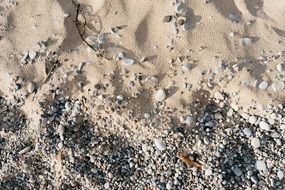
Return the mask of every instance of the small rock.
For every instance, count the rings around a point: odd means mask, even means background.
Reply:
[[[162,88],[158,90],[155,95],[155,100],[157,101],[161,101],[165,100],[167,96],[166,93],[165,89]]]
[[[274,92],[279,92],[283,90],[284,90],[285,86],[284,82],[282,81],[276,81],[272,83],[271,88],[272,88]]]
[[[172,18],[172,16],[168,15],[169,16],[165,16],[163,19],[163,22],[166,23],[167,22],[171,22]]]
[[[211,168],[207,168],[205,171],[205,175],[207,176],[211,176],[212,174],[213,173]]]
[[[125,56],[123,52],[118,52],[115,56],[115,60],[118,61],[124,60],[125,58]]]
[[[266,131],[270,131],[271,127],[268,123],[264,121],[260,121],[259,126],[261,129]]]
[[[173,182],[172,181],[168,181],[167,185],[166,183],[166,188],[167,190],[171,190],[173,186]]]
[[[257,161],[256,162],[256,169],[260,171],[261,172],[262,170],[263,173],[267,173],[268,171],[267,166],[265,161],[259,160]]]
[[[61,143],[58,143],[58,148],[60,151],[63,147],[63,142],[59,142]]]
[[[30,147],[25,147],[25,148],[19,151],[18,154],[21,155],[26,153],[30,151]]]
[[[265,90],[268,86],[268,82],[266,81],[262,81],[258,86],[260,89]]]
[[[255,137],[251,139],[251,143],[252,147],[257,148],[259,148],[261,145],[260,139],[257,137]]]
[[[253,125],[254,124],[257,122],[257,117],[253,115],[249,117],[248,122]]]
[[[190,30],[190,28],[191,26],[189,21],[187,21],[183,24],[182,28],[184,32],[185,30],[185,32]]]
[[[33,93],[35,91],[36,87],[35,83],[32,82],[31,81],[28,85],[27,89],[28,93]]]
[[[242,45],[248,46],[252,44],[253,42],[252,38],[246,37],[242,38],[241,37],[241,41],[240,39]]]
[[[237,17],[233,14],[231,12],[228,16],[228,17],[232,22],[236,22],[237,21]]]
[[[184,71],[188,71],[192,69],[193,68],[192,64],[183,64],[182,67],[183,72]]]
[[[177,4],[175,8],[175,12],[178,14],[185,15],[186,13],[186,8],[184,4],[180,2],[178,3]]]
[[[235,167],[233,171],[236,176],[241,176],[242,175],[242,171],[239,169],[241,168]]]
[[[285,64],[279,64],[276,66],[276,70],[280,72],[281,72],[285,71]]]
[[[252,136],[252,132],[251,129],[246,127],[246,128],[243,129],[243,133],[248,137]]]
[[[279,170],[278,169],[277,176],[279,179],[280,180],[282,180],[283,179],[285,174],[284,173],[283,171]]]
[[[107,181],[104,185],[104,189],[109,189],[110,187],[110,183],[108,182]]]
[[[37,52],[35,51],[30,51],[29,54],[28,54],[30,59],[33,60],[36,58],[37,54]]]
[[[123,65],[129,66],[134,64],[135,62],[135,60],[133,59],[127,58],[129,59],[125,59],[123,62]]]
[[[218,100],[224,100],[224,98],[223,94],[218,91],[217,90],[214,94],[214,98]]]
[[[161,139],[155,139],[154,142],[155,145],[158,150],[162,151],[166,150],[166,143]]]

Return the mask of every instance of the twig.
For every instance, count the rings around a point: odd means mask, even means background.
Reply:
[[[43,84],[45,84],[53,73],[58,64],[59,63],[56,63],[52,62],[53,66],[51,69],[48,73],[46,77],[43,82]]]
[[[187,164],[188,164],[193,167],[195,167],[200,170],[202,169],[202,164],[197,161],[192,160],[188,158],[185,154],[179,153],[177,155],[181,160]]]

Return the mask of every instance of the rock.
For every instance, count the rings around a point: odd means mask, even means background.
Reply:
[[[172,181],[168,181],[166,185],[166,189],[169,190],[171,190],[173,186],[173,182]]]
[[[223,94],[218,91],[217,90],[214,94],[214,98],[218,100],[224,100],[224,98]]]
[[[242,45],[248,46],[252,44],[253,42],[252,38],[246,37],[240,39]]]
[[[161,101],[165,100],[167,96],[166,93],[165,89],[162,88],[158,90],[155,95],[155,100],[157,101]]]
[[[35,91],[36,87],[35,83],[32,82],[31,81],[28,85],[27,89],[28,93],[33,93]]]
[[[261,129],[266,131],[270,131],[271,127],[268,123],[264,121],[260,121],[259,126]]]
[[[107,181],[104,185],[104,189],[109,189],[110,187],[110,183],[108,182]]]
[[[240,176],[242,175],[242,171],[239,169],[241,168],[235,167],[233,171],[235,175],[239,177]]]
[[[248,118],[248,122],[253,125],[254,124],[257,122],[257,117],[253,115]]]
[[[236,22],[237,21],[237,17],[233,14],[231,12],[228,16],[228,17],[232,22]]]
[[[260,172],[267,173],[268,171],[267,167],[266,162],[262,160],[258,160],[257,162],[256,160],[256,169],[260,171]]]
[[[260,89],[265,90],[268,86],[268,82],[266,81],[262,81],[258,86]]]
[[[30,51],[29,54],[28,54],[30,59],[33,60],[36,58],[37,54],[37,52],[35,51]]]
[[[19,151],[18,154],[21,155],[26,153],[30,151],[30,147],[25,147],[25,148]]]
[[[283,179],[285,175],[283,171],[279,170],[278,169],[277,176],[279,179],[280,180],[282,180]]]
[[[175,12],[178,14],[185,15],[186,13],[186,8],[184,4],[180,2],[178,3],[177,4],[175,8]]]
[[[172,18],[172,16],[168,15],[169,16],[164,16],[163,21],[164,23],[169,22],[171,22]]]
[[[133,59],[127,58],[129,59],[125,59],[123,62],[123,65],[129,66],[134,64],[135,62],[135,60]]]
[[[185,30],[185,32],[190,30],[191,24],[190,26],[190,21],[186,21],[183,25],[182,28],[184,32]]]
[[[272,83],[271,88],[272,88],[274,92],[279,92],[283,90],[284,90],[285,86],[284,82],[282,81],[276,81]]]
[[[181,68],[182,68],[183,71],[189,71],[193,68],[192,64],[183,64]]]
[[[285,130],[285,124],[281,124],[280,127],[281,130]]]
[[[155,139],[154,142],[155,145],[158,150],[162,151],[166,150],[166,143],[161,139]]]
[[[285,64],[279,64],[276,66],[276,70],[280,72],[281,72],[285,71]]]
[[[212,174],[213,173],[211,168],[207,168],[205,171],[205,175],[207,176],[211,176]]]
[[[58,144],[58,148],[60,151],[63,147],[63,142],[59,142]]]
[[[260,139],[257,137],[255,137],[251,139],[251,146],[255,148],[259,148],[261,145]]]
[[[187,116],[185,120],[185,124],[187,125],[191,125],[194,121],[193,117],[191,116]]]
[[[243,129],[243,133],[248,137],[252,136],[252,132],[251,129],[246,127],[246,128]]]
[[[115,60],[118,61],[124,60],[125,58],[125,56],[123,52],[118,52],[115,56]]]

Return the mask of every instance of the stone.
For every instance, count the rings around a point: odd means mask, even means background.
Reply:
[[[281,72],[285,71],[285,64],[279,64],[276,66],[276,70],[280,72]]]
[[[271,127],[268,123],[264,121],[260,121],[259,126],[261,129],[266,131],[270,131]]]
[[[186,21],[183,25],[182,28],[184,32],[185,30],[185,32],[190,30],[191,24],[190,26],[190,21]]]
[[[155,94],[155,100],[157,101],[161,101],[165,100],[167,96],[166,93],[165,89],[163,88],[159,89]]]
[[[258,160],[257,162],[256,160],[256,169],[260,171],[260,172],[267,173],[268,171],[267,167],[266,162],[262,160]]]
[[[274,81],[271,85],[272,90],[275,92],[279,92],[284,90],[285,86],[284,82],[282,81]]]
[[[162,151],[166,150],[166,143],[161,139],[154,139],[154,144],[158,150]]]
[[[32,82],[31,81],[28,85],[27,89],[28,93],[33,93],[35,91],[36,87],[35,83]]]
[[[268,82],[267,81],[263,81],[258,85],[259,89],[265,90],[268,86]]]
[[[255,137],[251,139],[251,146],[254,148],[259,148],[261,145],[260,139],[257,137]]]
[[[173,186],[173,182],[172,181],[168,181],[166,185],[166,189],[169,190],[171,190]]]
[[[169,16],[164,16],[163,21],[164,23],[169,22],[171,22],[172,18],[172,16],[168,15]]]
[[[240,39],[242,45],[248,46],[252,44],[253,42],[252,38],[246,37]]]
[[[207,176],[211,176],[212,174],[213,173],[211,168],[207,168],[205,171],[205,175]]]
[[[252,136],[252,132],[251,129],[246,127],[246,128],[243,129],[243,133],[248,137],[251,137]]]
[[[115,60],[118,61],[124,60],[125,58],[125,56],[123,52],[118,52],[115,56]]]
[[[217,90],[214,94],[214,98],[218,100],[224,100],[224,98],[223,94],[218,91]]]
[[[193,68],[192,64],[183,64],[181,68],[182,68],[183,71],[189,71]]]
[[[123,61],[123,65],[129,66],[134,64],[135,62],[135,60],[133,59],[128,58]]]
[[[278,176],[279,180],[282,180],[283,179],[285,174],[284,173],[282,170],[278,170],[277,174],[277,178]]]
[[[175,8],[175,12],[178,14],[185,15],[186,13],[186,9],[185,5],[181,2],[177,3],[177,4]]]
[[[248,122],[253,125],[254,124],[257,122],[257,117],[253,115],[248,118]]]
[[[228,17],[232,22],[236,22],[237,21],[237,17],[233,14],[231,12],[228,16]]]
[[[240,176],[242,175],[242,171],[239,169],[241,168],[235,167],[233,171],[235,175],[239,177]]]
[[[36,58],[37,54],[37,52],[35,51],[30,51],[29,54],[28,54],[30,59],[33,60]]]
[[[31,148],[29,147],[25,147],[25,148],[19,151],[18,154],[21,155],[26,153],[30,151]]]

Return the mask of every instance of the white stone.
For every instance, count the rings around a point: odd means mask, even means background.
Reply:
[[[168,181],[167,185],[166,183],[166,188],[167,190],[171,190],[173,186],[173,182],[172,181]]]
[[[185,15],[186,11],[186,8],[184,4],[180,2],[178,3],[177,4],[175,8],[175,12],[182,15]]]
[[[165,91],[166,90],[162,88],[158,90],[155,94],[155,100],[157,101],[161,101],[165,100],[167,96]]]
[[[223,94],[218,91],[217,90],[214,94],[214,98],[218,100],[224,100],[224,98]]]
[[[264,121],[260,121],[259,126],[261,129],[266,131],[270,131],[271,127],[268,123]]]
[[[252,136],[252,132],[251,129],[246,127],[246,128],[243,129],[243,133],[248,137]]]
[[[251,139],[251,146],[255,148],[259,148],[261,145],[260,139],[257,137],[255,137]]]
[[[35,51],[30,51],[29,54],[28,54],[30,59],[33,60],[36,58],[37,54],[37,52]]]
[[[18,154],[21,155],[26,153],[30,151],[30,147],[25,147],[25,148],[19,151]]]
[[[60,151],[63,147],[63,142],[59,142],[61,143],[58,143],[58,147]]]
[[[183,71],[189,71],[193,68],[192,64],[183,64],[181,68],[182,68]]]
[[[280,127],[280,129],[285,130],[285,124],[281,124]]]
[[[246,37],[242,38],[241,37],[241,41],[240,39],[242,45],[248,46],[252,44],[253,41],[252,38]]]
[[[161,139],[154,139],[154,143],[157,149],[161,151],[167,150],[166,149],[166,143]]]
[[[266,81],[262,81],[258,86],[260,89],[265,90],[268,86],[268,82]]]
[[[268,171],[267,167],[266,162],[262,160],[258,160],[257,162],[256,160],[256,169],[260,171],[260,172],[267,173]]]
[[[33,93],[35,91],[36,87],[35,83],[32,82],[31,81],[28,85],[27,89],[28,93]]]
[[[285,86],[284,82],[282,81],[275,81],[271,84],[271,88],[272,88],[274,92],[279,92],[283,90],[284,90]]]
[[[211,168],[207,168],[205,171],[205,175],[207,176],[211,176],[212,174],[213,173]]]
[[[129,59],[125,59],[123,62],[123,65],[129,66],[134,64],[135,62],[135,60],[128,58]]]
[[[253,115],[249,117],[248,122],[253,125],[254,124],[257,122],[257,117]]]
[[[279,170],[277,173],[277,178],[278,176],[279,180],[282,180],[283,179],[285,174],[284,173],[283,171]]]
[[[279,64],[276,66],[276,70],[280,72],[281,72],[285,71],[285,64]]]

